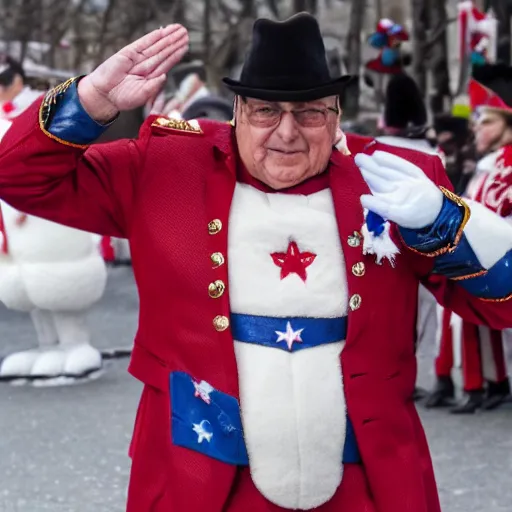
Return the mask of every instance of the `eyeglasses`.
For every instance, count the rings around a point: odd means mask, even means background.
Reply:
[[[340,111],[337,107],[331,107],[321,108],[313,107],[301,109],[284,110],[276,104],[261,104],[244,101],[244,105],[246,106],[247,116],[250,124],[256,127],[267,128],[273,127],[279,124],[282,118],[284,112],[292,114],[296,122],[303,127],[312,128],[325,126],[327,122],[328,116],[331,113],[338,115]]]

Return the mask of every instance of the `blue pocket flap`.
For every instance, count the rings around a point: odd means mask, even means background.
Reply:
[[[248,457],[245,445],[238,401],[232,396],[216,390],[204,381],[197,382],[184,372],[172,372],[170,376],[171,405],[172,415],[172,441],[176,445],[191,449],[226,463],[237,465],[248,465]]]

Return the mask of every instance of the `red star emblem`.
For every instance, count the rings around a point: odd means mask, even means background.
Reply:
[[[276,266],[280,267],[281,269],[280,279],[282,280],[290,274],[295,273],[306,283],[307,275],[306,269],[312,264],[316,257],[316,255],[310,252],[300,252],[296,242],[290,241],[286,253],[272,253],[271,256]]]

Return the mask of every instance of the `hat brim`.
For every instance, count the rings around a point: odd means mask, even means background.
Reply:
[[[282,90],[266,88],[257,88],[245,85],[239,81],[228,78],[223,78],[223,82],[229,90],[240,96],[269,101],[298,102],[312,101],[331,96],[337,96],[342,94],[348,83],[357,77],[351,75],[344,75],[344,76],[314,88],[299,90]]]

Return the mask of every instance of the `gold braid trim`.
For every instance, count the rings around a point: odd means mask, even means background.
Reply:
[[[463,208],[464,210],[463,218],[455,237],[454,241],[439,249],[430,253],[424,253],[407,245],[401,236],[402,242],[413,252],[428,257],[436,257],[449,252],[453,252],[457,247],[462,237],[464,229],[470,217],[471,213],[469,206],[458,196],[440,185],[440,190],[447,198],[458,206]]]
[[[45,96],[39,110],[39,127],[44,134],[51,139],[64,145],[80,149],[85,149],[89,147],[89,145],[84,145],[72,143],[59,138],[52,134],[45,128],[50,116],[52,109],[57,103],[58,98],[67,91],[72,84],[77,81],[80,77],[73,77],[51,89]]]
[[[512,299],[512,294],[502,298],[480,298],[481,301],[493,303],[498,303],[505,302],[511,299]]]
[[[475,273],[462,276],[456,277],[451,278],[451,280],[456,281],[460,281],[473,278],[479,277],[484,275],[488,273],[488,270],[482,269],[484,270],[479,271]]]

